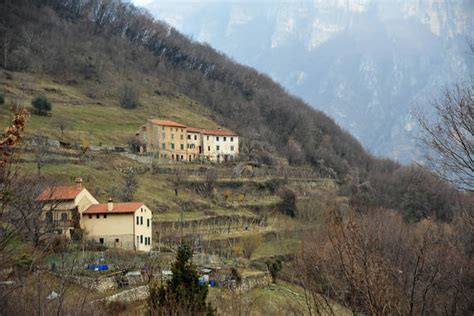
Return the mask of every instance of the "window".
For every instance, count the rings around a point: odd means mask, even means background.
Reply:
[[[191,139],[191,135],[188,134],[187,137],[189,141]]]
[[[140,235],[140,243],[143,244],[143,235]]]
[[[176,128],[176,132],[178,132],[178,128]]]
[[[171,139],[174,139],[174,134],[171,134]]]
[[[166,145],[164,142],[162,145],[162,149],[165,150],[166,149]]]
[[[169,144],[171,145],[171,149],[174,150],[175,146],[174,143]]]
[[[137,215],[136,220],[136,225],[139,225],[139,218]]]
[[[101,217],[100,216],[98,213],[96,216],[97,219]]]
[[[180,149],[183,150],[184,150],[184,144],[180,144]]]
[[[207,136],[207,140],[209,140],[209,136]]]
[[[208,145],[208,151],[212,150],[211,149],[210,145],[209,147]]]
[[[231,143],[233,141],[233,137],[231,137],[230,139]]]
[[[183,154],[182,156],[181,154],[181,160],[185,159],[184,158]]]
[[[150,219],[147,219],[147,227],[150,227]]]
[[[141,208],[140,211],[143,212],[143,208]]]
[[[92,215],[89,215],[89,219],[92,219]]]
[[[104,214],[104,219],[107,218],[107,214]]]
[[[220,146],[218,144],[216,147],[217,152],[218,151],[220,150]]]
[[[197,140],[197,135],[194,135],[194,140]]]
[[[63,212],[62,214],[61,212],[61,221],[66,221],[68,218],[67,213]]]
[[[219,141],[219,137],[216,137],[216,140]]]
[[[119,239],[117,237],[115,240],[116,243],[119,243]]]
[[[104,238],[99,238],[99,242],[100,244],[104,244]]]
[[[140,219],[140,224],[143,225],[143,216],[141,216]]]
[[[230,150],[233,151],[234,151],[234,146],[230,146]]]
[[[183,128],[181,128],[181,132],[183,132]]]
[[[181,141],[182,139],[183,141],[183,137],[184,137],[182,133],[180,136]]]
[[[226,141],[226,137],[223,137],[223,141]]]
[[[137,246],[139,243],[139,236],[137,236]]]
[[[50,211],[46,213],[46,218],[47,222],[51,224],[53,221],[53,215],[51,211]]]

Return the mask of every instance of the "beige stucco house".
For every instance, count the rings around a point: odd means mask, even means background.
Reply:
[[[88,209],[83,212],[82,225],[86,233],[86,238],[109,247],[141,251],[150,251],[152,248],[152,212],[143,202],[115,203],[109,199],[109,203],[91,205]]]
[[[142,251],[150,251],[152,247],[152,212],[143,202],[115,203],[111,201],[102,205],[83,187],[81,178],[76,178],[76,185],[70,186],[48,187],[36,198],[44,204],[43,211],[45,221],[49,227],[53,227],[54,232],[64,235],[70,239],[75,229],[82,228],[84,238],[103,244],[107,247],[111,247]]]
[[[48,187],[37,197],[37,201],[43,203],[43,218],[47,225],[56,233],[66,235],[69,239],[75,228],[80,228],[81,216],[82,212],[94,204],[98,204],[98,202],[83,186],[82,179],[78,177],[75,180],[75,185],[69,186]]]
[[[143,151],[157,154],[161,158],[179,161],[187,161],[187,162],[207,160],[213,162],[225,162],[234,160],[239,155],[239,136],[235,133],[229,130],[219,129],[211,130],[186,126],[177,122],[165,120],[150,119],[147,124],[141,127],[137,134],[140,141],[144,146]]]

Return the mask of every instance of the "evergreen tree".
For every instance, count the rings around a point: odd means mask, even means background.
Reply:
[[[32,101],[32,106],[38,111],[38,115],[46,115],[46,111],[47,112],[51,111],[52,107],[52,105],[51,103],[46,96],[42,95],[35,97]]]
[[[208,287],[199,285],[198,280],[199,277],[196,268],[192,262],[192,249],[187,245],[181,245],[178,250],[177,256],[171,270],[173,274],[172,278],[166,282],[166,285],[161,284],[158,288],[156,285],[150,287],[150,297],[149,308],[151,313],[155,315],[213,315],[214,311],[210,304],[206,304],[206,299],[208,292]]]

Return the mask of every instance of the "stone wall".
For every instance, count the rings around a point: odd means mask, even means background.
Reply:
[[[268,272],[258,272],[260,273],[255,273],[251,275],[246,276],[242,276],[242,282],[239,288],[242,291],[248,291],[255,288],[262,288],[270,285],[272,281],[270,276]]]

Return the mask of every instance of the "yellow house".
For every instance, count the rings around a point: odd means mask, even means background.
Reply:
[[[159,157],[179,161],[186,160],[186,132],[187,127],[185,125],[172,121],[168,120],[150,119],[145,126],[141,128],[140,137],[141,142],[145,144],[147,153],[148,152],[158,153]]]
[[[78,177],[74,186],[47,187],[35,200],[44,204],[43,213],[47,228],[52,227],[55,232],[71,238],[74,229],[81,228],[84,232],[85,238],[93,240],[106,246],[141,251],[150,251],[152,247],[152,212],[143,202],[114,203],[110,200],[106,204],[101,204],[82,186],[82,179]]]
[[[69,186],[47,187],[36,199],[38,202],[43,203],[43,220],[45,220],[47,226],[52,228],[53,231],[59,234],[62,234],[70,238],[72,233],[76,228],[80,228],[81,216],[82,212],[94,204],[98,204],[98,201],[82,186],[82,179],[79,177],[75,179],[75,185]]]
[[[108,247],[112,247],[140,251],[150,251],[152,248],[152,212],[143,202],[115,203],[110,199],[108,203],[92,205],[84,211],[81,223],[86,235],[87,239],[95,241]]]

